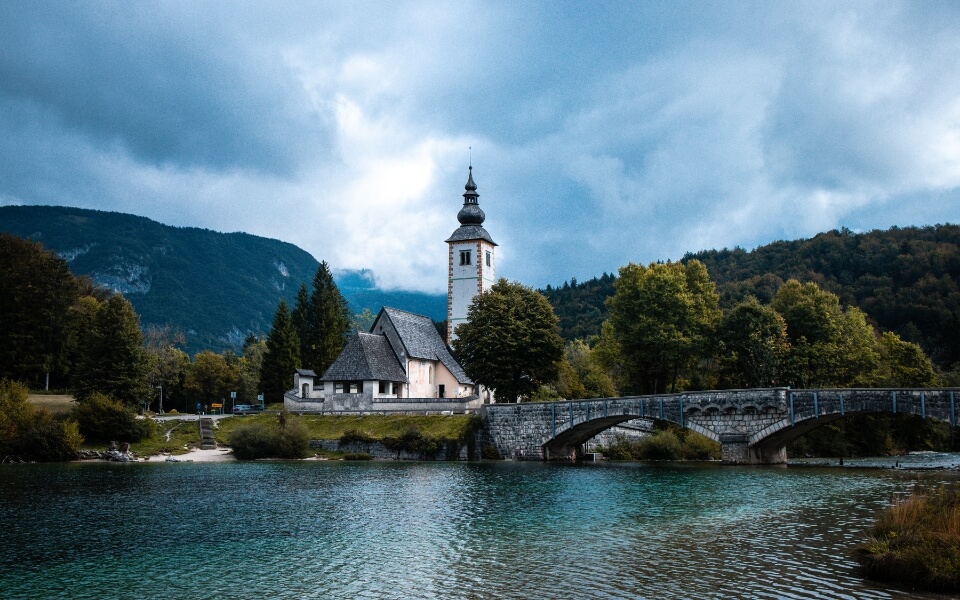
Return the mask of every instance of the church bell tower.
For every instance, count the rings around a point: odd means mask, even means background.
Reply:
[[[466,321],[469,306],[475,296],[489,289],[495,282],[495,269],[494,250],[497,245],[482,225],[485,219],[485,215],[478,205],[477,187],[472,178],[472,164],[469,168],[468,180],[465,186],[464,203],[457,216],[460,225],[446,241],[448,245],[448,291],[447,314],[447,343],[450,344],[456,337],[455,330],[458,325]]]

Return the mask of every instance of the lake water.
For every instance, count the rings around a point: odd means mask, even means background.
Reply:
[[[0,598],[14,598],[854,598],[936,598],[858,579],[849,552],[880,509],[915,485],[958,480],[957,472],[805,467],[741,468],[707,464],[616,464],[307,462],[8,465],[0,467]]]

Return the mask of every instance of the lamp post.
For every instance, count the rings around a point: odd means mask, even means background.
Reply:
[[[159,404],[159,414],[164,414],[162,402],[163,404],[163,389],[162,385],[156,385],[158,386],[154,386],[160,391]]]

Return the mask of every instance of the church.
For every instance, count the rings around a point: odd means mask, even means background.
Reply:
[[[334,363],[320,376],[308,369],[298,369],[294,378],[295,387],[283,397],[288,410],[327,412],[421,410],[460,412],[476,408],[492,399],[488,391],[480,389],[466,374],[451,352],[450,345],[455,337],[456,326],[466,321],[468,309],[474,297],[490,288],[495,282],[495,243],[483,226],[485,215],[479,206],[477,189],[470,165],[464,195],[464,203],[457,216],[460,225],[446,241],[448,248],[447,327],[445,340],[428,317],[389,307],[382,308],[368,332],[358,332],[352,335]]]

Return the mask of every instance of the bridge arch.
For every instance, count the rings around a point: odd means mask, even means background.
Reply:
[[[632,419],[660,420],[677,424],[721,443],[724,463],[732,464],[773,464],[786,462],[785,446],[788,442],[821,425],[848,415],[885,412],[915,414],[927,418],[936,418],[957,426],[956,401],[960,400],[960,389],[845,389],[791,390],[787,388],[707,391],[664,395],[502,405],[485,405],[484,410],[490,440],[502,456],[526,460],[569,459],[575,457],[577,447],[603,430]]]

